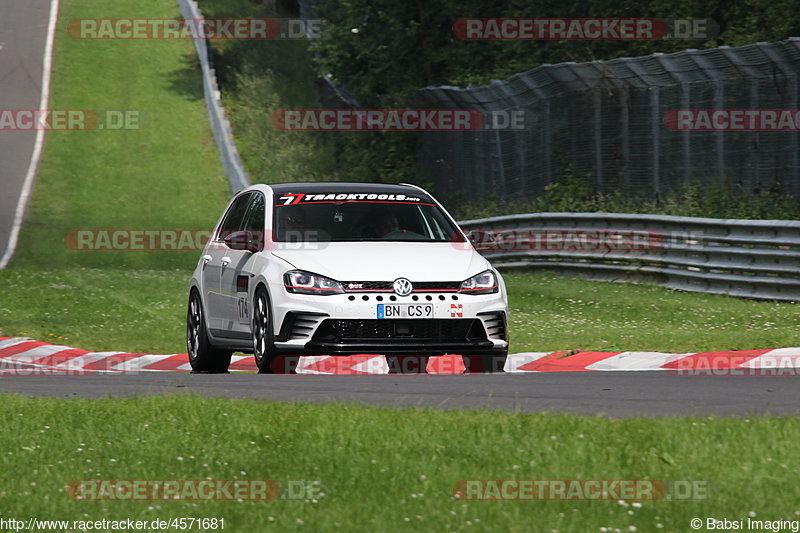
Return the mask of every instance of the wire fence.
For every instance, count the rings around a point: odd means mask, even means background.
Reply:
[[[452,203],[470,197],[491,195],[501,198],[538,196],[567,168],[589,180],[597,192],[639,193],[656,199],[684,184],[714,184],[746,193],[775,192],[800,196],[800,135],[795,131],[746,131],[733,129],[709,131],[674,130],[668,118],[678,110],[794,110],[791,116],[798,121],[798,74],[800,70],[800,37],[784,41],[610,60],[542,66],[481,87],[461,88],[448,86],[423,88],[421,97],[433,108],[478,109],[488,118],[501,116],[496,125],[471,132],[427,132],[420,135],[419,164],[424,174],[436,185],[437,194]],[[504,127],[505,117],[517,112],[523,117],[521,129]]]

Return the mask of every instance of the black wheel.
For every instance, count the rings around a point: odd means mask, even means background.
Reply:
[[[199,294],[196,290],[192,290],[189,300],[187,315],[187,346],[190,364],[194,372],[227,373],[231,359],[232,351],[216,349],[211,346],[207,334],[202,304]]]
[[[276,352],[274,345],[274,340],[270,302],[266,291],[263,287],[259,286],[256,290],[253,308],[253,321],[252,328],[253,344],[255,361],[260,373],[272,373],[271,364]]]

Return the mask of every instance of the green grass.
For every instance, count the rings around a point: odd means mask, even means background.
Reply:
[[[38,340],[96,351],[125,351],[162,354],[186,352],[184,330],[189,272],[182,270],[157,270],[79,269],[41,270],[15,268],[0,271],[0,285],[3,295],[0,305],[0,332],[6,336],[28,336]]]
[[[196,54],[192,41],[103,41],[75,40],[66,31],[69,20],[87,17],[162,18],[179,16],[177,6],[171,2],[148,0],[105,2],[98,0],[65,0],[61,4],[54,59],[51,107],[56,109],[135,110],[142,112],[142,126],[139,130],[63,132],[48,132],[43,159],[16,253],[9,268],[0,272],[0,331],[10,335],[29,335],[41,340],[100,350],[126,350],[165,353],[185,351],[182,327],[185,293],[191,269],[200,254],[196,251],[78,251],[68,249],[64,239],[68,231],[83,229],[211,229],[231,196],[209,128]]]
[[[196,55],[192,41],[138,40],[77,40],[67,34],[68,21],[80,18],[165,18],[179,16],[176,3],[159,0],[126,0],[110,2],[99,0],[65,0],[61,5],[56,41],[50,107],[57,109],[124,110],[140,111],[143,118],[140,130],[49,132],[29,211],[12,267],[72,268],[76,266],[135,268],[191,268],[197,261],[197,252],[110,252],[68,250],[63,239],[70,229],[211,229],[230,196],[208,123]]]
[[[506,278],[509,295],[511,352],[572,350],[689,352],[800,346],[800,321],[796,304],[745,300],[722,296],[679,292],[655,286],[597,282],[546,275],[508,274]],[[15,268],[0,272],[0,283],[4,296],[0,304],[0,334],[7,336],[26,336],[91,350],[121,350],[152,353],[185,353],[184,331],[186,298],[189,274],[186,270],[142,270],[84,269],[44,271]]]
[[[313,58],[306,40],[287,40],[278,39],[266,41],[216,41],[212,43],[223,99],[236,135],[237,148],[253,183],[273,183],[303,181],[330,181],[340,175],[334,154],[335,148],[330,135],[301,132],[286,132],[275,128],[272,119],[274,112],[283,109],[302,109],[322,107],[312,65]],[[274,18],[278,16],[297,18],[297,15],[277,14],[268,7],[268,2],[253,2],[249,0],[201,0],[198,4],[207,18]],[[356,181],[363,181],[366,176],[355,176]]]
[[[757,349],[800,346],[800,319],[797,303],[747,300],[724,296],[676,291],[648,284],[628,284],[582,280],[545,275],[510,274],[505,276],[510,304],[510,331],[513,351],[549,351],[575,349],[606,351],[643,351],[682,352]]]
[[[744,419],[690,418],[608,420],[600,417],[422,409],[400,409],[216,399],[182,396],[90,400],[32,399],[3,394],[0,410],[2,442],[0,504],[4,516],[68,519],[206,517],[225,518],[225,531],[477,531],[590,532],[606,526],[612,531],[689,531],[690,518],[710,516],[738,518],[753,510],[759,519],[798,519],[796,479],[800,473],[800,418],[768,418]],[[76,479],[204,479],[318,480],[322,495],[314,501],[224,502],[77,502],[68,497],[64,486]],[[692,501],[645,501],[641,507],[615,501],[527,502],[460,501],[452,496],[456,482],[467,479],[639,479],[704,481],[710,488],[709,499]]]

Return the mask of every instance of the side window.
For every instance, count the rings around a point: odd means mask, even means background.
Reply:
[[[262,193],[254,193],[253,198],[246,216],[243,228],[245,230],[256,232],[263,232],[265,224],[265,199]]]
[[[221,224],[217,236],[217,240],[221,241],[228,235],[233,232],[238,231],[241,227],[252,194],[245,194],[236,198],[228,210]]]

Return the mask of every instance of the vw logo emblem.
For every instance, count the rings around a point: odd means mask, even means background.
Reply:
[[[393,285],[393,289],[395,293],[401,296],[407,296],[412,292],[413,288],[412,283],[408,279],[404,278],[399,278],[394,281]]]

